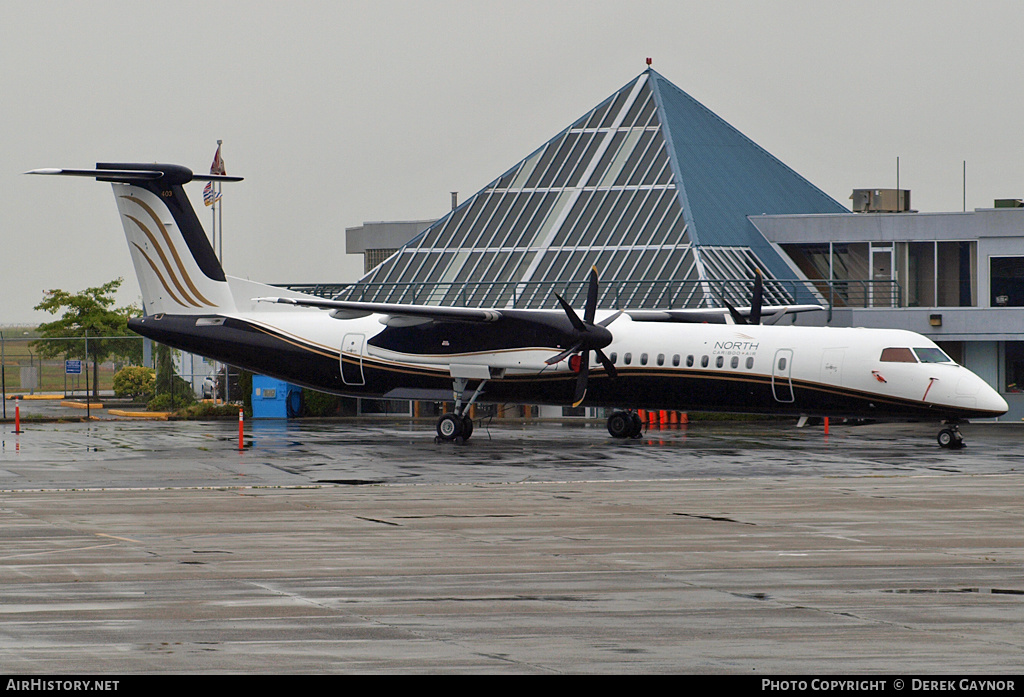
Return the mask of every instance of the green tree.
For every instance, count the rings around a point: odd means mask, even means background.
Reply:
[[[91,359],[93,364],[93,394],[98,395],[98,365],[113,356],[135,363],[141,363],[141,343],[129,329],[127,323],[129,317],[140,314],[138,307],[115,308],[114,295],[124,279],[119,278],[98,287],[88,288],[76,294],[57,289],[45,291],[44,300],[34,308],[54,314],[62,313],[60,319],[39,325],[40,336],[49,340],[32,342],[40,356]]]

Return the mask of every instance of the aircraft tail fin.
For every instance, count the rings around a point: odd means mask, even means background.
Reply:
[[[220,262],[182,186],[191,181],[238,181],[242,178],[213,175],[197,175],[187,168],[178,165],[122,163],[98,163],[95,170],[35,170],[29,173],[90,177],[111,183],[142,294],[145,313],[151,315],[162,313],[200,315],[234,311],[235,304]]]

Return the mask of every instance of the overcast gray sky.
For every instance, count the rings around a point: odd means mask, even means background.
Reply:
[[[361,274],[361,258],[344,254],[344,228],[367,221],[436,218],[448,210],[451,190],[465,199],[642,71],[650,55],[656,70],[846,206],[852,188],[896,186],[896,157],[900,158],[900,186],[912,189],[914,207],[922,211],[962,210],[963,162],[967,160],[966,208],[990,207],[994,198],[1024,198],[1024,161],[1021,150],[1024,3],[1013,1],[719,1],[562,1],[184,2],[0,0],[0,147],[1,325],[51,319],[31,309],[50,287],[76,291],[123,275],[122,305],[137,300],[138,290],[109,185],[84,180],[22,176],[21,172],[38,167],[91,167],[98,161],[162,161],[206,172],[220,138],[228,173],[247,180],[225,187],[225,267],[228,274],[269,282],[351,282]],[[205,225],[209,223],[199,184],[188,189]]]

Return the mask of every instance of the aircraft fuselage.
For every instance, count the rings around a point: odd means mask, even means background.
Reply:
[[[604,349],[619,373],[612,379],[599,365],[591,370],[585,406],[885,418],[961,419],[997,416],[1005,411],[1005,402],[978,376],[947,359],[926,337],[904,330],[635,322],[624,316],[615,321],[614,341]],[[349,396],[443,401],[452,399],[452,377],[460,372],[487,382],[478,402],[564,405],[571,401],[576,375],[568,360],[549,367],[543,361],[564,347],[531,341],[545,336],[511,336],[504,319],[486,327],[460,322],[434,322],[418,327],[385,327],[381,315],[345,320],[334,319],[321,310],[294,310],[221,316],[167,315],[132,320],[132,329],[158,341],[314,389]],[[502,336],[505,348],[496,350],[480,334]]]

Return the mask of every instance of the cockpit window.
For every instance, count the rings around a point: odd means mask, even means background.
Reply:
[[[916,363],[917,361],[912,351],[908,348],[898,348],[890,347],[882,350],[880,362],[899,362]]]
[[[922,363],[950,363],[954,361],[940,349],[936,348],[914,348],[913,350]]]

